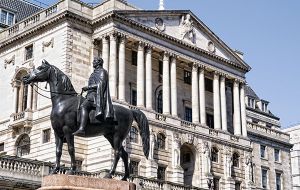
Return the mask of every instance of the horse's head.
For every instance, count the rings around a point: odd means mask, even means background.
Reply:
[[[49,78],[49,74],[51,65],[45,60],[43,60],[42,63],[42,65],[38,67],[33,69],[29,74],[23,77],[23,79],[22,79],[25,84],[29,84],[33,82],[44,82],[48,80]]]

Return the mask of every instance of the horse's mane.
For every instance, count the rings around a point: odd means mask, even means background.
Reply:
[[[56,86],[60,80],[61,80],[65,91],[71,92],[75,92],[75,90],[71,82],[71,81],[67,75],[66,75],[59,69],[55,66],[53,65],[49,66],[54,70],[54,74],[56,78],[57,81]]]

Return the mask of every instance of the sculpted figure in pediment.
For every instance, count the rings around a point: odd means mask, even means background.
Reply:
[[[195,43],[195,35],[193,21],[192,22],[190,14],[185,15],[187,16],[182,16],[180,24],[180,30],[181,40],[187,39],[191,41],[193,43]]]

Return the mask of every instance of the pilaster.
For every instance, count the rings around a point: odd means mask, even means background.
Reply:
[[[139,41],[138,48],[137,66],[137,106],[144,107],[145,105],[145,91],[144,93],[145,87],[145,68],[144,61],[145,47],[144,43],[140,42]]]
[[[192,122],[195,123],[199,123],[199,93],[198,74],[198,64],[193,64],[192,69]]]

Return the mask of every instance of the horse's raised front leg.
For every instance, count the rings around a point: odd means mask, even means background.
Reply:
[[[74,175],[76,171],[75,155],[74,140],[74,135],[72,135],[72,133],[70,129],[70,128],[65,126],[63,129],[64,129],[64,131],[68,147],[68,151],[71,159],[71,167],[69,171],[66,173],[69,175]]]
[[[115,173],[117,165],[121,155],[121,146],[122,148],[121,143],[119,137],[117,137],[115,136],[117,135],[113,135],[116,137],[110,137],[105,136],[108,140],[112,146],[112,147],[114,150],[114,158],[112,166],[110,172],[103,178],[112,178],[112,177]]]
[[[63,139],[63,138],[58,136],[56,132],[54,132],[55,136],[56,152],[56,159],[55,168],[49,173],[52,174],[57,174],[59,172],[60,168],[60,162],[62,153]]]

